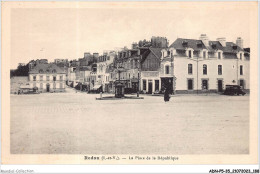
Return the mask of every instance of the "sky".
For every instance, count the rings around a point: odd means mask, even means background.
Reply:
[[[215,40],[219,37],[226,37],[227,41],[236,42],[236,37],[241,37],[244,41],[244,47],[250,47],[249,19],[250,15],[248,10],[235,9],[231,10],[218,8],[209,10],[203,10],[198,8],[190,9],[164,9],[126,8],[122,9],[118,8],[79,8],[54,8],[50,9],[46,8],[16,8],[11,10],[11,69],[16,68],[19,63],[27,63],[31,60],[45,58],[52,62],[56,58],[66,58],[70,60],[75,59],[82,58],[85,52],[97,52],[102,54],[103,50],[114,50],[112,49],[126,46],[130,49],[132,43],[144,39],[149,40],[153,36],[158,36],[167,37],[170,44],[178,38],[198,39],[201,34],[206,34],[210,40]]]

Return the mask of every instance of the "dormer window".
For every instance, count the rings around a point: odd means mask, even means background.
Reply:
[[[186,50],[186,56],[189,58],[193,58],[193,49],[189,48]]]
[[[221,52],[218,52],[218,59],[221,59]]]
[[[202,42],[197,42],[197,47],[201,48],[202,46]]]
[[[206,58],[206,51],[203,51],[203,58]]]
[[[186,47],[188,46],[188,42],[184,40],[182,43],[183,46]]]
[[[41,69],[40,68],[39,73],[43,73],[43,70]]]
[[[233,45],[232,47],[235,51],[237,49],[237,45]]]
[[[56,69],[54,69],[53,68],[52,73],[56,73]]]
[[[243,56],[241,52],[240,54],[240,59],[241,61]]]
[[[170,51],[167,51],[167,56],[170,56]]]
[[[212,48],[215,49],[216,49],[216,44],[212,44]]]
[[[191,57],[192,59],[192,51],[190,49],[188,53],[190,59]]]

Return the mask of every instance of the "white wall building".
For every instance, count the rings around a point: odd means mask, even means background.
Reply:
[[[36,87],[38,87],[38,90],[41,92],[61,92],[65,91],[65,87],[66,75],[65,71],[54,64],[37,64],[29,73],[29,78],[30,86],[31,88]]]
[[[183,93],[206,92],[210,91],[213,92],[221,92],[225,89],[225,85],[240,85],[244,89],[249,90],[250,86],[249,77],[250,53],[245,51],[241,45],[239,46],[232,42],[226,42],[225,38],[220,38],[215,41],[209,41],[206,35],[201,35],[200,40],[178,38],[170,47],[174,58],[174,74],[176,78],[176,86],[175,91],[178,93]],[[243,43],[239,37],[237,43]]]

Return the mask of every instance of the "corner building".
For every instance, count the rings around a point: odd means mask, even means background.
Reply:
[[[250,64],[250,54],[249,49],[243,49],[243,41],[239,36],[237,39],[236,44],[232,42],[226,42],[226,38],[219,38],[215,41],[210,41],[206,35],[202,34],[199,40],[191,39],[178,38],[171,44],[169,48],[173,55],[174,63],[174,67],[175,85],[174,89],[176,93],[192,93],[215,92],[221,92],[225,89],[225,85],[239,85],[243,89],[249,92],[250,86],[250,76],[249,72]]]

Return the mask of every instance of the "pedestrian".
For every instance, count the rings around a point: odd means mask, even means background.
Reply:
[[[169,101],[170,97],[170,93],[168,89],[169,88],[166,88],[164,94],[164,101],[167,102]]]

